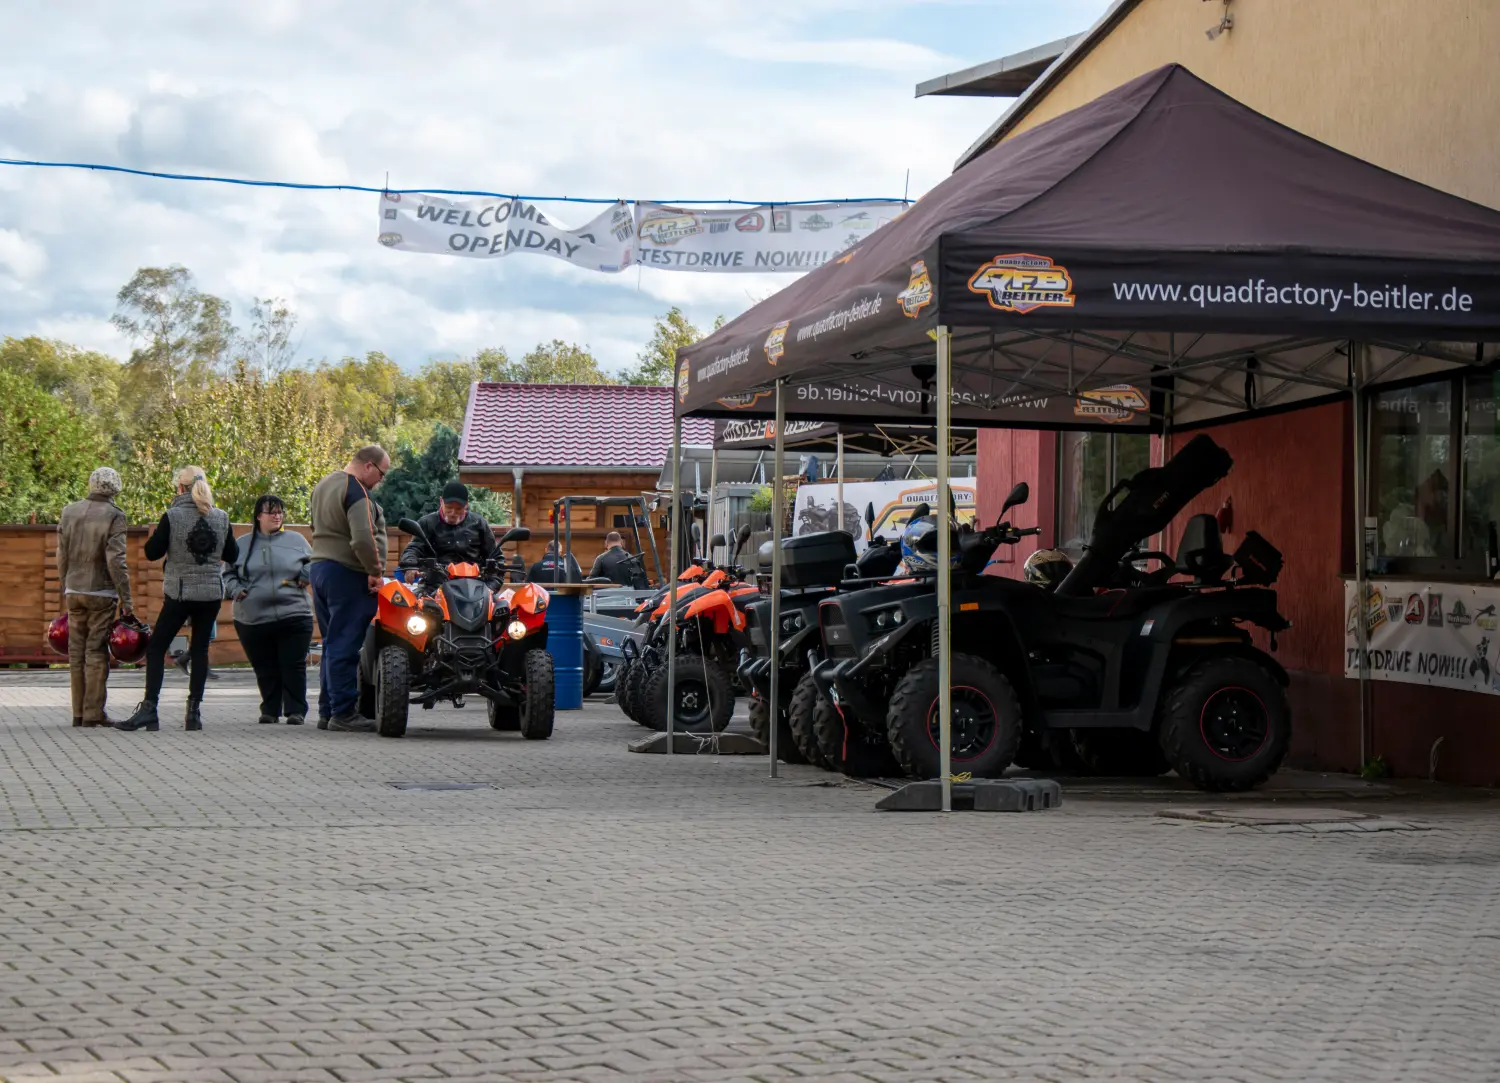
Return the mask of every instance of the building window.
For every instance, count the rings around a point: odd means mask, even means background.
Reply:
[[[1496,422],[1497,376],[1489,374],[1431,381],[1375,393],[1369,402],[1369,515],[1375,519],[1374,548],[1375,572],[1447,574],[1487,577],[1496,523],[1500,518],[1500,435]]]
[[[1090,432],[1066,432],[1059,435],[1059,453],[1056,545],[1077,559],[1090,538],[1097,509],[1106,495],[1118,482],[1150,466],[1150,439],[1149,435]]]

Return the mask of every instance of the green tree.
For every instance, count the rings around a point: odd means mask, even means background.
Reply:
[[[251,368],[271,376],[284,371],[293,365],[296,348],[294,338],[297,322],[296,315],[285,301],[278,298],[256,298],[250,309],[251,323],[250,330],[239,337],[238,352]]]
[[[601,369],[596,358],[585,347],[555,339],[548,343],[541,343],[522,357],[520,362],[508,367],[504,377],[511,382],[546,384],[608,384],[616,382]]]
[[[646,347],[637,357],[637,366],[624,372],[624,382],[632,384],[657,385],[670,385],[675,382],[677,351],[700,340],[704,335],[686,316],[679,307],[674,306],[655,321],[652,337]],[[714,324],[715,330],[724,323],[724,316],[718,316]]]
[[[474,358],[451,361],[430,360],[419,370],[415,382],[413,407],[417,416],[456,430],[461,429],[467,405],[470,387],[475,381],[504,381],[510,379],[512,364],[504,349],[482,349]]]
[[[202,387],[213,373],[226,364],[236,338],[229,302],[198,290],[192,275],[185,267],[174,265],[167,268],[141,268],[116,295],[117,308],[111,322],[136,344],[125,367],[131,412],[138,418],[144,418],[165,404],[175,403],[182,392]]]
[[[390,433],[412,417],[416,399],[416,381],[393,360],[379,351],[372,351],[363,358],[347,357],[336,363],[322,363],[315,372],[315,379],[324,388],[346,439],[352,445],[388,440]]]
[[[349,450],[332,403],[312,374],[294,370],[270,378],[240,362],[229,374],[198,390],[183,393],[175,404],[159,412],[135,436],[132,456],[123,470],[126,487],[121,503],[134,522],[154,521],[174,495],[172,476],[182,465],[203,465],[217,502],[236,521],[248,521],[256,497],[269,492],[283,497],[290,521],[307,522],[309,493],[316,482],[347,460]]]
[[[14,371],[0,370],[0,522],[55,522],[63,505],[86,494],[88,474],[96,467],[110,461],[107,442],[97,428],[30,377]]]
[[[443,486],[458,477],[459,435],[451,428],[440,424],[435,427],[429,442],[419,451],[409,442],[403,442],[396,450],[397,465],[393,466],[378,492],[378,498],[391,524],[404,517],[415,519],[437,509]],[[509,521],[509,497],[497,495],[481,487],[470,487],[470,506],[494,525]]]
[[[0,370],[28,377],[43,391],[63,401],[79,416],[94,419],[97,428],[107,435],[114,436],[121,428],[119,401],[122,367],[118,361],[102,353],[86,351],[65,343],[32,336],[20,339],[7,337],[0,346]]]

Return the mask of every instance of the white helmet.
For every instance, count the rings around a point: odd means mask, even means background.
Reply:
[[[1063,551],[1055,549],[1039,549],[1025,560],[1023,572],[1025,581],[1050,589],[1056,587],[1073,568],[1072,560]]]

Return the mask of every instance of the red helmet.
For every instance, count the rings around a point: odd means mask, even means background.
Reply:
[[[124,663],[137,662],[144,656],[150,636],[150,627],[132,616],[116,621],[111,630],[108,643],[110,653],[117,662]]]
[[[62,614],[51,621],[48,626],[46,634],[47,643],[52,650],[60,655],[67,656],[69,651],[68,615]]]

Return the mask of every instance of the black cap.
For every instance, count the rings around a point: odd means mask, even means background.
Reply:
[[[448,483],[443,487],[441,498],[443,502],[457,502],[467,505],[469,498],[468,490],[464,484],[456,480]]]

